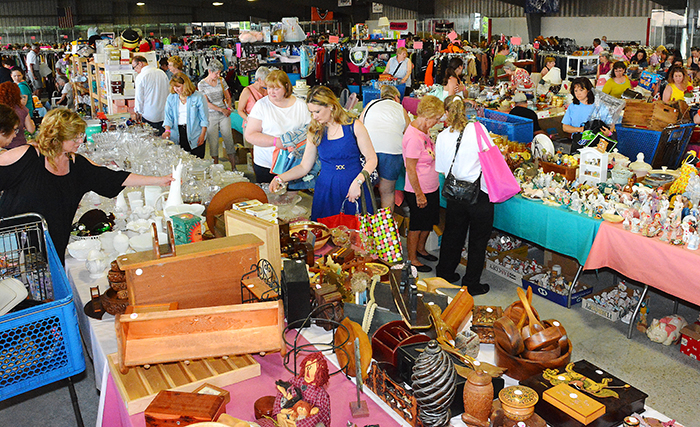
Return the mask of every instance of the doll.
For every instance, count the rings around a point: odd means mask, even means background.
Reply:
[[[279,385],[272,412],[278,427],[331,427],[331,409],[330,398],[325,388],[329,378],[328,366],[325,357],[319,352],[308,354],[302,361],[298,375]],[[273,427],[276,423],[271,419],[260,419],[259,424],[263,427]],[[297,397],[300,392],[302,397],[294,402],[290,407],[289,402]],[[281,402],[285,399],[286,407]],[[303,405],[305,409],[298,411]],[[300,405],[302,401],[306,403]],[[304,412],[308,408],[308,413]],[[289,397],[284,396],[283,392]]]

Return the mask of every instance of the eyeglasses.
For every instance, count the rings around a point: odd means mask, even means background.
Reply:
[[[82,142],[85,140],[86,137],[86,135],[85,133],[81,133],[77,135],[76,135],[74,139],[74,141],[83,143]]]
[[[15,128],[14,129],[14,134],[17,135],[19,133],[20,129],[21,128],[17,127]]]

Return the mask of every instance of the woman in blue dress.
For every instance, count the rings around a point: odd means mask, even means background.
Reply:
[[[354,119],[343,109],[334,93],[326,86],[317,86],[311,89],[307,97],[307,105],[312,117],[307,138],[312,144],[307,144],[301,163],[288,171],[276,176],[270,184],[271,191],[276,191],[282,183],[304,177],[314,166],[317,154],[322,165],[315,187],[311,218],[313,220],[338,214],[346,198],[351,202],[358,200],[361,193],[360,188],[364,183],[363,169],[370,174],[377,167],[377,157],[367,131],[362,123]],[[354,203],[346,203],[345,214],[355,214]],[[363,168],[359,156],[364,155],[366,161]],[[371,203],[367,203],[368,211],[372,210]]]

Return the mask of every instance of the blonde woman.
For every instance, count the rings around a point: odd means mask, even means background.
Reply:
[[[437,275],[450,282],[459,281],[459,275],[455,271],[460,262],[462,250],[468,232],[469,237],[467,270],[461,285],[466,286],[469,293],[473,296],[488,293],[489,285],[480,283],[487,243],[492,230],[494,210],[494,205],[490,202],[485,182],[480,180],[480,190],[476,203],[472,204],[459,201],[447,200],[446,221],[441,244],[439,262],[436,268]],[[436,170],[446,176],[451,171],[455,178],[461,181],[474,182],[481,179],[481,172],[474,124],[467,124],[464,102],[459,98],[453,97],[448,102],[446,128],[438,135],[436,154]]]
[[[189,78],[183,73],[177,73],[170,80],[170,94],[167,98],[164,112],[165,116],[163,126],[165,130],[162,136],[178,144],[186,151],[200,158],[204,158],[206,147],[205,142],[209,123],[207,102],[205,97],[196,88]]]
[[[222,63],[216,59],[212,59],[208,65],[208,76],[198,83],[198,89],[204,95],[208,105],[209,121],[209,125],[207,129],[207,141],[209,148],[209,153],[216,165],[219,161],[219,133],[221,135],[226,153],[233,170],[235,170],[236,159],[235,152],[235,145],[233,140],[230,116],[232,109],[231,95],[228,90],[228,85],[221,76],[224,67]]]
[[[443,102],[437,97],[428,95],[423,97],[417,108],[417,118],[413,120],[405,132],[402,140],[403,154],[406,171],[406,180],[404,189],[405,199],[409,207],[410,215],[409,229],[407,241],[408,251],[408,258],[415,267],[421,272],[428,272],[433,269],[418,260],[418,256],[428,261],[437,261],[436,257],[425,250],[425,243],[430,232],[439,221],[439,178],[435,168],[435,145],[428,133],[431,128],[439,122],[444,113]]]
[[[303,177],[311,171],[318,155],[321,163],[321,169],[316,184],[313,201],[311,219],[314,220],[338,214],[346,198],[351,202],[365,203],[365,200],[358,200],[365,179],[362,170],[370,173],[377,167],[377,158],[368,133],[363,123],[350,117],[340,104],[334,93],[326,86],[314,86],[307,95],[307,105],[312,118],[307,137],[307,143],[301,164],[274,178],[270,186],[271,191],[276,191],[282,183]],[[348,202],[345,207],[345,214],[355,214],[354,204]],[[365,157],[365,166],[361,166],[360,155]],[[367,206],[368,212],[372,212],[371,201]]]
[[[85,193],[93,191],[105,197],[115,197],[127,186],[156,185],[168,185],[172,180],[172,176],[154,177],[139,175],[124,171],[116,171],[95,165],[90,160],[75,152],[85,139],[86,122],[76,113],[64,108],[50,110],[43,119],[36,142],[13,149],[0,154],[0,191],[4,191],[0,199],[0,216],[4,217],[31,212],[38,212],[47,220],[49,231],[60,259],[63,260],[72,227],[73,219],[80,201]]]
[[[173,76],[178,73],[184,73],[184,64],[182,60],[179,56],[175,55],[168,58],[167,63],[168,61],[168,70]]]
[[[411,76],[413,69],[412,61],[408,57],[408,51],[405,47],[401,47],[396,50],[396,55],[389,60],[386,67],[385,72],[389,74],[396,79],[397,79],[398,83],[405,84],[407,89],[411,87]]]

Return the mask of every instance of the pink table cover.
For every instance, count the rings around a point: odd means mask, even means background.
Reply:
[[[231,400],[227,405],[227,413],[237,418],[255,422],[254,411],[254,403],[258,398],[269,395],[274,396],[276,391],[274,382],[279,379],[288,380],[292,375],[283,367],[280,355],[276,353],[261,357],[257,355],[253,356],[261,367],[261,376],[225,387],[230,392]],[[361,399],[367,402],[370,414],[369,418],[362,418],[354,419],[351,415],[349,403],[356,400],[356,389],[354,384],[341,373],[331,376],[327,388],[331,401],[331,427],[346,427],[348,419],[360,426],[368,424],[378,424],[384,427],[400,425],[365,394],[361,394]],[[145,420],[144,413],[139,413],[129,416],[127,410],[110,373],[106,389],[103,423],[102,427],[145,427]],[[329,369],[333,372],[337,369],[329,362]],[[364,387],[364,392],[369,389]]]
[[[414,115],[417,115],[417,107],[420,101],[420,99],[419,98],[409,97],[408,96],[403,98],[402,103],[403,107],[409,112]]]
[[[624,230],[621,224],[614,224],[604,221],[600,226],[583,269],[595,269],[605,267],[609,267],[631,279],[635,280],[694,304],[700,305],[700,253],[696,251],[691,251],[681,246],[675,246],[655,238],[650,238]]]

